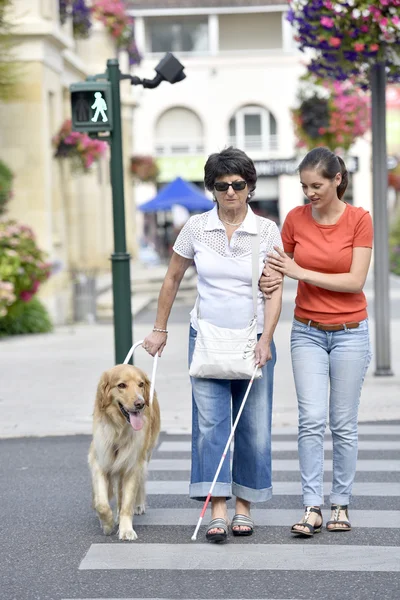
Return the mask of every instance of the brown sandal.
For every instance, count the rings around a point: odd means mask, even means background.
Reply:
[[[328,531],[351,531],[351,525],[349,521],[348,505],[339,505],[333,504],[335,505],[331,505],[331,511],[335,511],[334,518],[326,523],[326,527]],[[339,516],[341,510],[345,512],[346,520],[339,520]],[[332,527],[327,527],[330,525],[335,525]]]
[[[308,537],[312,537],[315,533],[319,533],[323,524],[323,519],[322,514],[320,508],[316,507],[305,507],[305,515],[302,522],[299,522],[293,525],[291,529],[291,533],[300,536]],[[321,518],[321,523],[314,526],[307,522],[309,518],[311,513],[317,513]],[[308,531],[304,530],[296,529],[296,526],[300,526],[305,527]]]

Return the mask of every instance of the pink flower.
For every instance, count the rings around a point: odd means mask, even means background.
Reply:
[[[321,25],[330,29],[331,28],[334,26],[334,21],[332,18],[324,16],[320,20]]]
[[[365,44],[359,42],[354,44],[354,48],[356,52],[362,52],[365,48]]]
[[[24,302],[29,302],[32,298],[34,294],[32,292],[28,291],[22,291],[20,294],[20,299]]]
[[[329,45],[336,48],[340,46],[341,44],[341,39],[337,37],[330,37],[328,41]]]
[[[373,52],[377,52],[379,49],[379,45],[375,43],[369,46],[370,51]]]

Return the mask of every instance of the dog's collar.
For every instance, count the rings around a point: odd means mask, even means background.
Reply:
[[[125,409],[119,401],[118,403],[119,407],[121,411],[125,418],[126,418],[127,422],[130,422],[130,416],[129,412],[125,410]]]

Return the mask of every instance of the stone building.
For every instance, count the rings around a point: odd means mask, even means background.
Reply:
[[[54,265],[54,274],[40,291],[41,298],[47,306],[55,323],[64,323],[73,317],[73,292],[76,275],[99,274],[110,271],[109,258],[113,248],[112,219],[112,208],[108,157],[95,164],[90,174],[79,176],[72,174],[68,160],[61,161],[54,158],[54,150],[51,140],[70,113],[69,84],[85,79],[87,75],[105,72],[107,59],[116,57],[116,49],[101,23],[94,23],[89,39],[74,40],[70,19],[61,26],[58,0],[15,0],[8,20],[12,25],[15,42],[14,56],[19,62],[19,76],[16,99],[0,104],[0,156],[14,172],[14,196],[9,205],[8,216],[31,226],[36,234],[39,246],[47,252],[49,259]],[[132,106],[130,84],[121,83],[124,149],[127,166],[132,143]],[[136,252],[135,221],[135,210],[129,176],[126,171],[125,190],[128,251],[134,256]]]

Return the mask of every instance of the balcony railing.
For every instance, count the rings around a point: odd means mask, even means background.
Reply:
[[[249,152],[259,151],[266,152],[275,151],[279,149],[278,142],[278,135],[271,135],[269,136],[246,136],[242,137],[238,136],[233,136],[229,138],[229,145],[241,148],[243,150]]]
[[[204,153],[204,145],[203,141],[198,139],[194,140],[185,140],[157,139],[155,146],[155,156],[169,156],[173,155],[177,156],[182,155],[196,155]]]

